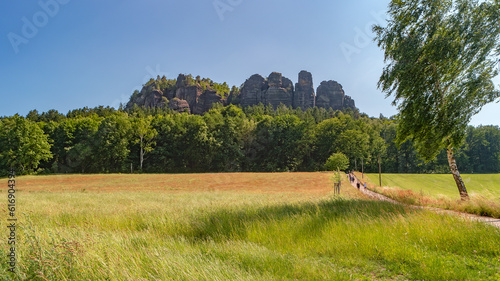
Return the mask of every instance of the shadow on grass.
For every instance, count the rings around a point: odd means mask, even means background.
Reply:
[[[186,238],[194,241],[205,240],[220,241],[230,239],[243,239],[247,236],[248,228],[252,225],[257,224],[266,225],[273,224],[278,225],[279,223],[287,221],[294,224],[294,227],[300,227],[307,228],[311,235],[318,232],[331,221],[336,220],[354,221],[361,223],[366,220],[370,220],[380,218],[389,218],[399,215],[405,216],[410,213],[419,212],[419,210],[410,209],[406,207],[386,202],[362,200],[351,200],[338,198],[336,199],[329,199],[315,203],[310,202],[302,203],[284,204],[259,208],[255,207],[251,207],[220,209],[213,211],[209,211],[204,215],[194,218],[191,224],[178,233]]]

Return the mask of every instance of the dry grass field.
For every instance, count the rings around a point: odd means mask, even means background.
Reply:
[[[78,175],[30,176],[17,178],[17,212],[18,216],[17,275],[9,274],[6,262],[0,263],[0,280],[478,280],[500,280],[500,230],[484,224],[389,203],[370,200],[345,181],[339,195],[333,195],[331,173],[236,173],[231,174],[127,175]],[[8,250],[7,239],[0,239],[0,256],[6,257]],[[7,217],[5,204],[1,212]],[[0,197],[8,194],[2,189]]]
[[[45,176],[27,176],[16,179],[20,190],[27,192],[79,192],[84,191],[91,192],[115,192],[119,191],[142,192],[183,192],[226,191],[257,193],[298,193],[321,197],[331,192],[330,173],[209,173],[207,174],[142,174],[138,175],[122,174],[100,175],[67,175]]]

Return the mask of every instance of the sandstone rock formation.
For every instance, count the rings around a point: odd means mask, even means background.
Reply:
[[[181,100],[177,98],[174,98],[169,102],[168,107],[171,109],[178,112],[186,112],[190,113],[190,108],[188,102],[185,100]]]
[[[162,91],[160,88],[161,80],[151,81],[145,85],[139,94],[131,97],[131,99],[127,104],[126,109],[131,109],[134,104],[135,104],[149,108],[158,107],[166,107],[179,112],[190,112],[194,114],[201,114],[210,110],[214,103],[226,104],[226,100],[215,91],[205,84],[205,89],[200,85],[201,81],[195,81],[192,77],[180,74],[175,81],[175,85],[166,88]]]
[[[274,72],[269,75],[270,76],[266,79],[257,74],[250,77],[243,85],[240,92],[240,103],[243,107],[248,106],[256,105],[260,103],[267,105],[270,104],[275,108],[281,104],[288,106],[292,106],[294,89],[292,81],[285,77],[283,77],[281,73]]]
[[[324,81],[320,83],[315,96],[312,74],[306,71],[301,71],[298,76],[298,82],[294,85],[290,79],[283,77],[281,73],[274,72],[269,75],[267,79],[257,74],[253,75],[245,81],[239,90],[237,89],[229,95],[229,102],[239,104],[243,107],[256,105],[260,103],[267,105],[271,105],[275,108],[282,104],[289,107],[305,109],[314,107],[331,108],[335,110],[342,110],[349,108],[356,110],[354,100],[345,94],[341,85],[335,81]],[[179,74],[176,80],[168,80],[164,78],[150,81],[143,88],[139,94],[134,94],[125,108],[129,109],[135,104],[146,107],[166,107],[179,112],[187,111],[196,114],[202,114],[210,110],[214,104],[221,104],[226,105],[228,101],[227,95],[229,91],[225,82],[224,84],[226,96],[219,88],[221,84],[217,84],[208,79],[194,78],[190,75]]]
[[[350,108],[355,109],[354,102],[351,97],[345,95],[344,91],[341,85],[335,81],[329,80],[331,81],[323,81],[317,89],[316,104],[317,107],[331,108],[335,110],[342,110],[346,108]]]
[[[239,97],[241,106],[243,107],[255,105],[262,101],[262,92],[267,90],[265,85],[266,79],[259,75],[255,74],[245,81],[245,82],[241,88]]]
[[[355,101],[349,96],[346,95],[344,98],[344,108],[350,108],[354,110],[356,109],[355,105]]]
[[[191,107],[194,114],[201,114],[210,110],[214,104],[218,103],[225,104],[225,100],[219,95],[218,95],[216,91],[211,90],[207,90],[204,92],[199,96],[195,106]]]
[[[281,73],[274,72],[269,75],[267,81],[266,90],[262,94],[262,102],[265,104],[271,104],[275,109],[278,105],[282,104],[286,106],[292,106],[293,96],[293,85],[291,81],[284,77],[283,78]]]
[[[313,87],[313,81],[311,73],[302,70],[299,74],[298,81],[294,89],[292,81],[282,76],[282,73],[272,72],[267,79],[257,74],[256,74],[247,79],[241,88],[241,92],[239,97],[240,103],[243,107],[255,105],[262,103],[265,105],[271,104],[275,108],[280,104],[297,108],[305,109],[315,107],[331,108],[335,110],[342,110],[346,108],[350,108],[355,109],[355,104],[351,97],[345,95],[341,85],[334,81],[323,81],[317,90],[317,97]]]
[[[304,110],[315,106],[315,95],[313,86],[312,73],[305,71],[300,71],[298,79],[298,83],[296,83],[293,104],[294,109],[299,107]]]

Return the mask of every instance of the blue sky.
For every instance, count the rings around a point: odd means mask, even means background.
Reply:
[[[377,81],[384,65],[382,52],[372,40],[371,25],[383,22],[388,0],[333,1],[313,0],[173,0],[114,1],[41,0],[37,1],[1,1],[0,6],[0,91],[4,102],[0,103],[0,115],[26,114],[34,108],[40,112],[55,109],[63,113],[86,106],[108,105],[117,107],[120,102],[126,103],[132,92],[152,77],[160,74],[175,79],[179,73],[188,73],[239,86],[254,73],[266,76],[274,70],[296,82],[299,71],[306,70],[312,72],[315,89],[322,80],[335,80],[342,84],[347,95],[353,97],[359,109],[371,116],[391,116],[397,111],[377,88]],[[472,125],[489,124],[500,125],[500,102],[486,106],[472,121]]]

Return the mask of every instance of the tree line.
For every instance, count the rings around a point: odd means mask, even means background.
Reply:
[[[176,112],[160,108],[149,109],[136,107],[128,111],[108,107],[84,108],[70,111],[65,115],[53,110],[39,114],[35,109],[25,117],[18,115],[0,118],[0,174],[5,175],[11,166],[20,174],[83,173],[128,173],[133,172],[156,173],[319,171],[327,169],[324,165],[332,154],[343,153],[349,160],[349,169],[363,170],[367,172],[378,172],[378,159],[383,173],[449,173],[445,148],[433,160],[426,162],[419,156],[413,144],[408,140],[400,146],[396,145],[397,129],[397,118],[372,118],[351,110],[345,112],[314,108],[303,111],[282,106],[276,108],[260,105],[244,108],[233,105],[217,106],[202,116]],[[460,170],[467,173],[500,173],[500,128],[496,126],[469,126],[462,147],[455,153]]]

